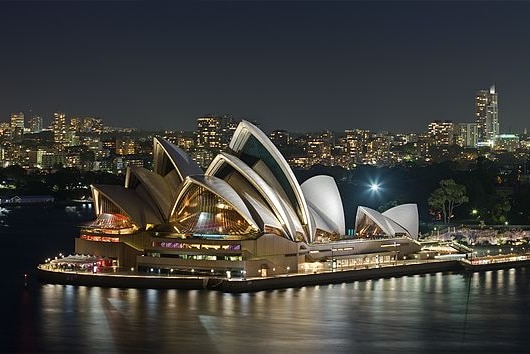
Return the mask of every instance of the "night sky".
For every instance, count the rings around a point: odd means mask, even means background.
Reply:
[[[502,132],[519,132],[530,125],[528,107],[530,82],[530,2],[524,1],[443,1],[334,1],[222,1],[166,2],[150,1],[0,1],[0,121],[8,121],[10,112],[24,111],[42,115],[47,123],[53,111],[63,111],[70,115],[101,116],[107,125],[148,129],[194,130],[197,116],[208,114],[231,114],[237,119],[257,120],[265,131],[276,129],[303,131],[362,129],[414,132],[426,131],[428,122],[433,120],[474,121],[474,96],[477,90],[495,83],[499,94],[499,116]]]

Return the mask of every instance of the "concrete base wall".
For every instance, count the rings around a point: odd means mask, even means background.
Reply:
[[[51,283],[111,287],[144,288],[202,289],[207,289],[228,292],[248,292],[329,284],[391,277],[440,272],[463,271],[463,265],[458,261],[442,261],[436,262],[402,265],[389,267],[310,274],[299,274],[247,279],[231,279],[216,277],[184,277],[124,275],[114,274],[100,274],[65,272],[52,271],[41,268],[37,268],[37,276],[41,281]]]

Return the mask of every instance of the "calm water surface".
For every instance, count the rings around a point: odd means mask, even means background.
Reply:
[[[396,352],[404,353],[453,352],[526,352],[530,342],[529,269],[515,269],[466,275],[442,273],[293,289],[242,294],[228,294],[204,291],[146,290],[50,285],[37,282],[32,274],[34,266],[45,258],[60,252],[73,252],[73,239],[77,231],[75,224],[91,218],[91,211],[84,208],[23,208],[11,211],[0,227],[4,260],[5,287],[2,297],[2,329],[0,352],[133,352],[292,353],[330,353],[334,352],[367,353]],[[24,286],[24,272],[29,274],[28,286]]]

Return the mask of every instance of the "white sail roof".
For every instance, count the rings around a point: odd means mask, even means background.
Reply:
[[[177,171],[179,180],[177,184],[182,182],[186,177],[191,175],[202,174],[203,172],[197,163],[184,151],[175,145],[160,137],[155,137],[153,141],[154,146],[153,153],[153,158],[154,172],[165,177],[173,169]],[[167,166],[170,162],[172,166]]]
[[[311,242],[314,235],[314,225],[312,225],[308,207],[299,184],[293,172],[285,159],[281,154],[276,147],[264,133],[250,122],[243,120],[238,126],[230,142],[229,146],[236,154],[243,155],[250,159],[261,160],[275,176],[297,215],[302,225],[306,227],[307,239]],[[250,162],[246,161],[247,165]],[[268,182],[265,175],[265,180]]]
[[[363,206],[359,206],[357,210],[356,221],[356,229],[358,229],[358,225],[361,220],[363,215],[369,218],[383,231],[385,235],[394,237],[397,234],[404,234],[412,237],[407,230],[390,218],[373,209]]]
[[[417,239],[419,234],[419,220],[417,204],[409,203],[411,204],[405,204],[399,205],[390,209],[382,213],[382,215],[393,220],[407,231],[411,238]]]
[[[301,188],[308,203],[316,213],[320,215],[331,223],[332,230],[327,230],[325,231],[336,232],[342,235],[345,235],[345,220],[342,200],[337,186],[333,177],[324,175],[318,175],[309,179],[302,183]]]
[[[133,222],[140,226],[144,226],[147,224],[160,224],[164,222],[159,213],[156,211],[139,196],[134,190],[126,188],[122,186],[112,185],[92,185],[92,193],[94,197],[95,209],[97,215],[107,212],[107,207],[102,199],[103,196],[115,206],[127,214]]]
[[[303,229],[294,211],[287,200],[286,200],[274,189],[255,171],[247,165],[240,159],[235,156],[224,153],[221,153],[214,159],[205,173],[208,175],[218,175],[222,170],[223,166],[228,165],[242,175],[256,190],[263,198],[267,202],[269,207],[286,233],[291,239],[295,240],[297,232],[303,232]]]

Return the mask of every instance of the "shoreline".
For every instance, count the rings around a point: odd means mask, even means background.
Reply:
[[[182,289],[193,290],[212,290],[230,293],[239,293],[302,287],[307,286],[323,285],[395,277],[442,272],[461,272],[465,270],[461,262],[456,260],[441,261],[403,264],[363,269],[354,269],[330,271],[315,273],[298,273],[271,277],[235,278],[230,279],[221,277],[159,276],[138,274],[112,273],[99,273],[69,272],[46,269],[40,265],[37,269],[37,277],[41,282],[81,286],[93,286],[127,288]]]

